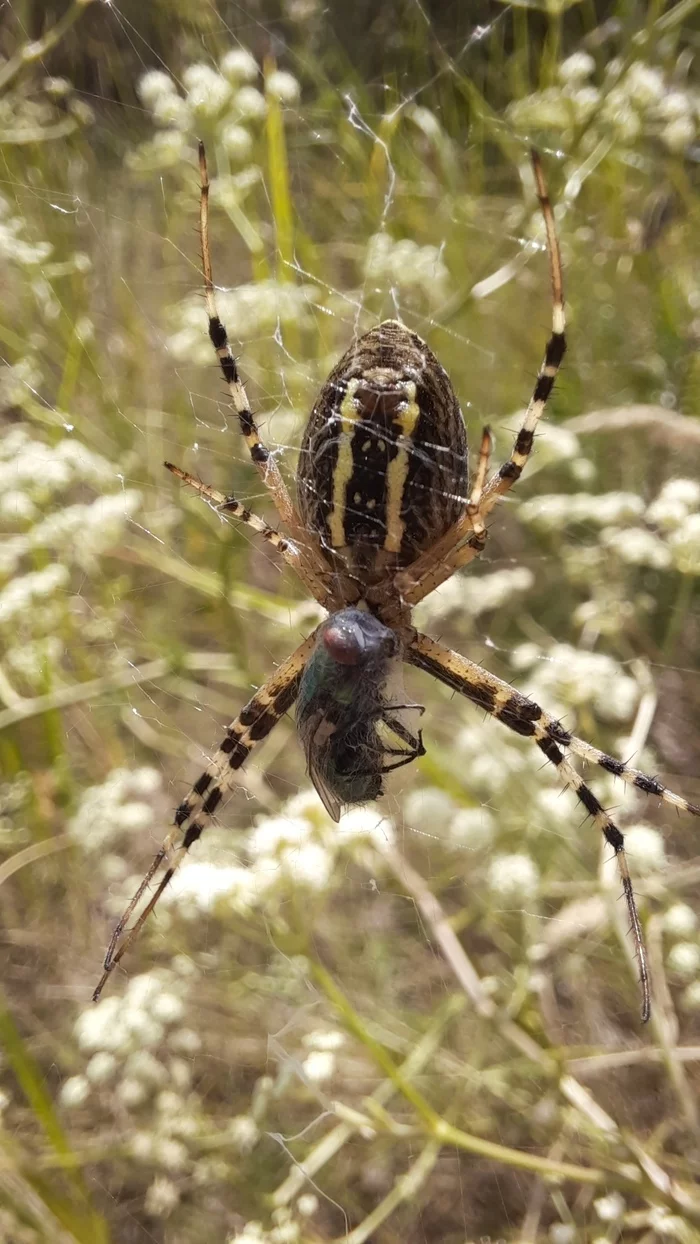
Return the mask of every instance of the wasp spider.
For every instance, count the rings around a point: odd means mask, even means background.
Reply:
[[[273,545],[329,615],[272,674],[231,723],[217,752],[176,811],[174,825],[114,931],[95,998],[141,928],[191,846],[199,839],[248,756],[296,701],[298,726],[311,778],[329,814],[337,821],[343,808],[381,795],[386,773],[424,753],[418,720],[423,707],[407,702],[401,678],[404,663],[419,667],[519,734],[531,738],[600,829],[616,855],[640,968],[644,1021],[650,1014],[649,972],[643,937],[626,858],[622,833],[571,763],[568,752],[685,811],[700,816],[700,810],[652,778],[575,737],[544,709],[484,669],[411,627],[410,608],[483,552],[488,514],[519,478],[531,454],[535,433],[565,352],[565,316],[559,246],[539,158],[532,154],[536,188],[546,230],[553,300],[552,329],[527,411],[508,460],[489,479],[490,434],[484,429],[477,466],[469,489],[465,426],[449,376],[425,342],[397,321],[385,321],[354,342],[328,377],[311,412],[300,452],[295,507],[271,452],[262,444],[224,327],[217,314],[208,241],[208,178],[204,147],[200,146],[200,221],[203,270],[209,330],[250,457],[274,503],[285,534],[273,530],[234,498],[212,489],[170,463],[167,468],[219,510],[240,520]],[[130,929],[128,924],[158,873],[157,885]]]

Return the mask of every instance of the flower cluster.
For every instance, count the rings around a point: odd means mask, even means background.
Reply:
[[[138,84],[139,95],[159,129],[154,138],[141,145],[129,158],[130,166],[147,171],[171,168],[179,165],[187,148],[202,134],[213,140],[213,144],[237,164],[246,165],[253,158],[256,128],[266,115],[269,100],[274,99],[285,108],[298,104],[300,93],[299,81],[286,71],[276,70],[267,74],[262,92],[258,87],[261,71],[254,57],[245,49],[239,47],[224,54],[217,67],[203,63],[190,64],[182,74],[182,91],[170,74],[157,70],[147,71]]]
[[[375,234],[368,240],[365,262],[365,275],[367,280],[382,287],[395,288],[402,294],[419,291],[429,301],[440,301],[447,295],[449,283],[449,272],[442,256],[441,248],[431,245],[420,245],[410,238],[394,239],[387,231]]]
[[[331,883],[339,851],[351,850],[362,858],[363,848],[372,843],[382,845],[394,839],[391,823],[371,805],[353,809],[343,816],[338,826],[333,825],[321,807],[314,791],[302,791],[284,804],[277,815],[259,817],[244,841],[244,862],[222,863],[221,857],[230,836],[211,829],[197,855],[188,857],[161,901],[161,908],[172,907],[188,919],[216,908],[221,911],[248,912],[262,905],[269,906],[276,895],[283,899],[291,890],[323,893]]]
[[[628,63],[620,59],[608,60],[602,77],[598,78],[595,59],[586,52],[578,52],[559,65],[559,83],[512,103],[508,110],[509,119],[520,130],[530,134],[536,127],[560,130],[564,144],[581,125],[589,127],[583,137],[584,149],[590,151],[606,138],[630,145],[642,138],[659,140],[671,152],[684,152],[696,139],[700,126],[700,93],[689,83],[682,85],[669,83],[661,70],[638,59]]]

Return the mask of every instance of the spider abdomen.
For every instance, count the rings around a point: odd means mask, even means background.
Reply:
[[[373,563],[381,570],[390,562],[397,566],[406,565],[444,534],[465,508],[468,481],[466,433],[460,407],[446,371],[424,341],[397,321],[385,321],[355,341],[328,377],[313,408],[302,444],[297,479],[299,508],[303,520],[319,537],[323,545],[343,557],[350,570],[361,566],[365,575],[371,575]]]

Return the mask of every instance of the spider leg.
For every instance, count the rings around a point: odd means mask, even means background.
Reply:
[[[114,929],[104,961],[104,972],[93,994],[93,1000],[98,1000],[109,976],[128,950],[191,847],[211,821],[224,795],[235,783],[234,775],[242,766],[257,743],[265,739],[296,699],[300,678],[315,642],[315,631],[282,664],[271,678],[257,691],[228,728],[223,742],[176,811],[173,828],[154,858],[144,878]],[[132,927],[127,928],[131,917],[163,863],[167,866],[155,891]]]
[[[227,495],[213,488],[199,480],[194,476],[171,463],[165,461],[164,466],[177,478],[192,488],[220,513],[230,514],[259,535],[279,552],[289,566],[293,568],[311,592],[320,600],[325,600],[325,590],[315,575],[310,575],[296,544],[271,527],[231,495]]]
[[[395,586],[405,604],[416,604],[447,579],[457,569],[466,565],[483,551],[485,540],[484,520],[497,502],[519,478],[530,456],[538,423],[543,414],[566,350],[564,297],[561,258],[553,214],[539,156],[533,149],[531,156],[537,193],[546,231],[552,293],[552,328],[529,404],[509,458],[479,491],[476,513],[474,507],[476,486],[462,515],[431,549],[421,555],[395,578]],[[477,481],[484,456],[483,437]]]
[[[546,757],[558,770],[563,784],[572,789],[615,853],[630,921],[639,968],[642,993],[642,1021],[648,1022],[651,1007],[648,960],[625,851],[623,834],[563,753],[556,735],[550,732],[551,724],[558,725],[536,704],[467,659],[418,632],[406,652],[407,661],[430,674],[477,705],[521,736],[532,738]]]
[[[545,408],[566,350],[564,301],[561,257],[553,213],[547,191],[539,154],[533,150],[531,156],[537,194],[545,226],[552,291],[552,331],[545,350],[545,354],[525,416],[509,459],[486,486],[484,498],[484,508],[487,513],[499,497],[509,490],[520,476],[531,452],[536,428]]]
[[[281,519],[299,550],[300,558],[306,569],[305,580],[310,587],[312,579],[317,585],[311,589],[322,604],[329,594],[318,573],[319,568],[326,569],[326,562],[315,536],[304,527],[290,496],[273,455],[262,442],[224,325],[218,315],[213,279],[209,240],[209,181],[204,143],[199,142],[201,254],[206,306],[209,323],[209,335],[217,355],[250,457],[272,499]]]
[[[485,426],[483,430],[480,448],[478,465],[466,510],[473,531],[472,542],[476,550],[474,556],[483,550],[486,542],[486,531],[484,523],[484,515],[481,508],[482,496],[487,476],[492,447],[492,435],[489,427]]]

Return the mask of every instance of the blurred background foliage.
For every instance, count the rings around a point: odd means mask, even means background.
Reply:
[[[319,615],[270,552],[174,485],[161,466],[166,457],[271,515],[232,422],[207,337],[198,260],[196,137],[206,139],[212,176],[212,242],[219,301],[265,434],[290,480],[306,414],[325,375],[354,333],[397,313],[431,342],[460,394],[472,443],[488,420],[502,460],[533,382],[550,321],[547,268],[527,157],[531,143],[542,150],[563,249],[572,345],[532,462],[515,496],[496,513],[485,557],[420,607],[420,624],[531,694],[580,734],[700,801],[697,577],[700,572],[700,291],[698,11],[696,0],[318,4],[315,0],[52,4],[12,1],[0,25],[0,480],[0,899],[5,957],[0,1014],[0,1239],[10,1241],[317,1242],[698,1240],[700,993],[697,825],[591,772],[590,782],[625,828],[652,963],[655,1014],[642,1030],[634,964],[615,872],[592,827],[531,746],[415,674],[409,688],[426,707],[427,757],[396,775],[383,802],[330,826],[308,785],[291,718],[271,736],[99,1005],[89,1003],[108,933],[222,728]]]

